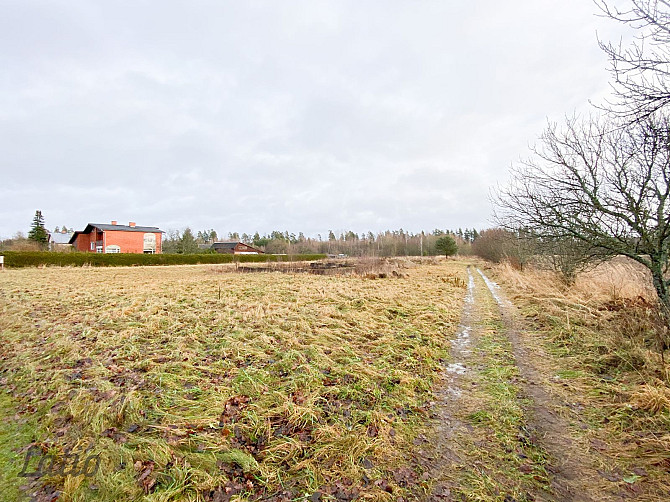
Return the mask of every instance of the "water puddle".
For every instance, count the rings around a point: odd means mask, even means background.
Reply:
[[[474,278],[470,272],[470,268],[468,268],[468,286],[466,295],[465,299],[465,303],[470,305],[474,303],[474,289],[475,285],[474,282]]]
[[[450,373],[460,374],[464,374],[467,371],[465,366],[463,364],[459,363],[453,363],[448,365],[446,371]]]

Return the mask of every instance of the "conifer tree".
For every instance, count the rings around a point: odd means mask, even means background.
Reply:
[[[46,247],[48,240],[48,233],[44,225],[44,219],[40,210],[36,210],[35,215],[32,222],[31,229],[28,235],[28,238]]]

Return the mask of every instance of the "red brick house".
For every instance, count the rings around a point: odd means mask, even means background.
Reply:
[[[219,253],[224,254],[264,254],[263,251],[259,250],[241,242],[235,241],[225,241],[221,242],[216,242],[211,245],[211,249],[212,249]]]
[[[78,231],[73,234],[69,241],[76,250],[84,252],[111,253],[162,253],[162,231],[156,227],[147,227],[137,226],[133,221],[126,225],[118,225],[116,221],[112,221],[111,224],[105,224],[89,223],[83,231]]]

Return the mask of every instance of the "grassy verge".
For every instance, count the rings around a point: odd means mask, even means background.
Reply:
[[[425,416],[425,403],[433,399],[432,390],[460,315],[463,295],[463,265],[453,262],[418,266],[408,262],[402,278],[368,280],[358,277],[334,277],[280,274],[222,274],[206,266],[167,268],[57,268],[9,270],[0,275],[0,336],[4,352],[0,367],[21,417],[34,416],[45,429],[35,443],[61,465],[68,453],[99,459],[99,469],[82,474],[46,473],[39,482],[61,492],[62,500],[222,500],[266,497],[270,500],[339,499],[391,500],[405,493],[396,471]]]
[[[670,370],[662,365],[655,342],[653,297],[644,274],[635,267],[625,262],[615,261],[581,277],[573,287],[567,288],[549,274],[530,271],[522,273],[503,266],[494,270],[497,279],[503,283],[535,331],[536,342],[549,356],[541,362],[551,391],[569,405],[567,418],[581,425],[573,430],[602,459],[599,467],[601,490],[620,496],[635,497],[639,500],[662,500],[670,491]]]

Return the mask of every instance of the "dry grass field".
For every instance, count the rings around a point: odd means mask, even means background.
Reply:
[[[268,500],[333,499],[395,500],[406,492],[399,472],[425,417],[462,311],[466,273],[464,264],[441,260],[430,263],[398,262],[394,268],[402,272],[386,278],[270,273],[240,274],[225,265],[117,268],[51,268],[8,270],[0,274],[0,376],[2,384],[0,422],[0,477],[5,501],[31,493],[39,500],[51,500],[59,493],[59,501],[222,500],[264,497]],[[23,473],[43,472],[39,478],[17,476]]]
[[[566,288],[552,273],[488,265],[477,260],[398,259],[357,261],[341,267],[326,263],[277,267],[221,265],[112,268],[39,268],[0,272],[0,500],[71,501],[268,501],[431,500],[450,501],[620,500],[659,501],[670,492],[670,373],[656,346],[653,294],[641,269],[621,259],[580,276],[575,286]]]

